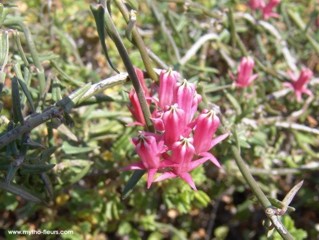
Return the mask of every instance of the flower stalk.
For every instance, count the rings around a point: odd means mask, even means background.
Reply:
[[[107,8],[103,9],[105,10],[104,18],[108,34],[114,42],[117,48],[125,66],[127,70],[129,76],[132,81],[134,89],[135,89],[137,96],[141,106],[145,121],[146,125],[145,126],[148,131],[154,131],[154,129],[152,123],[150,119],[151,116],[150,111],[145,98],[143,90],[136,74],[134,67],[131,62],[129,58],[128,54],[119,34],[116,29],[109,12],[108,12]],[[134,29],[132,32],[134,38]]]
[[[243,159],[241,158],[240,153],[238,147],[234,146],[231,147],[232,151],[234,155],[236,163],[238,167],[250,188],[256,196],[258,200],[262,205],[265,211],[265,213],[268,218],[276,229],[280,235],[284,240],[291,240],[295,239],[293,237],[288,231],[282,223],[277,215],[274,214],[274,210],[270,202],[257,183],[250,172]]]
[[[146,70],[150,77],[153,81],[157,81],[158,77],[153,68],[152,65],[150,57],[149,57],[147,49],[142,38],[135,27],[133,26],[131,30],[132,38],[133,38],[133,42],[139,50],[140,53]],[[120,0],[115,0],[115,3],[121,12],[126,22],[129,23],[130,19],[130,14],[127,8],[124,3]]]

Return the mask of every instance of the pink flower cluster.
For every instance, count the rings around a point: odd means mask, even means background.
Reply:
[[[267,4],[266,4],[264,0],[249,0],[248,6],[249,5],[251,9],[256,10],[261,10],[263,18],[266,20],[272,17],[279,17],[279,15],[277,13],[273,12],[273,10],[280,2],[280,0],[269,0]]]
[[[286,87],[292,88],[296,96],[298,102],[300,102],[302,98],[302,94],[304,93],[310,96],[313,95],[312,93],[307,87],[308,82],[310,81],[313,75],[313,72],[308,68],[303,68],[300,73],[299,77],[294,74],[295,73],[289,72],[288,73],[289,75],[292,80],[292,82],[285,82],[284,85]]]
[[[143,76],[139,74],[139,79],[145,95],[149,104],[154,103],[154,109],[152,113],[152,119],[155,129],[155,133],[140,131],[138,136],[132,139],[136,151],[141,160],[124,168],[124,170],[146,170],[148,175],[147,178],[147,187],[149,188],[153,182],[157,182],[171,178],[179,177],[191,186],[195,190],[197,189],[189,172],[209,160],[218,167],[220,167],[218,160],[209,152],[215,145],[226,138],[229,134],[224,134],[217,137],[213,137],[220,124],[220,120],[214,110],[205,109],[200,114],[196,114],[198,105],[201,101],[202,97],[196,92],[195,85],[185,80],[181,80],[179,73],[171,70],[162,70],[159,79],[159,85],[152,97],[150,92],[146,87]],[[138,101],[134,89],[129,93],[131,105],[130,108],[137,125],[145,125],[145,121]],[[156,173],[161,174],[155,179]]]

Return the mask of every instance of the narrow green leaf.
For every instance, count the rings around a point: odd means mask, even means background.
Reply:
[[[0,66],[0,71],[3,72],[4,68],[6,65],[8,61],[9,46],[9,42],[8,31],[5,31],[1,30],[0,33]]]
[[[67,142],[65,141],[62,145],[62,150],[67,154],[76,154],[85,153],[93,151],[97,147],[93,147],[73,146]]]
[[[29,164],[23,163],[21,166],[21,170],[20,170],[22,174],[29,174],[27,173],[33,174],[37,174],[45,172],[50,170],[56,165],[54,164]]]
[[[122,195],[122,199],[125,199],[130,194],[132,190],[144,174],[146,172],[143,170],[136,170],[132,175],[128,182],[124,188]]]
[[[242,112],[241,106],[240,105],[236,99],[230,94],[229,95],[228,91],[224,90],[223,92],[224,92],[227,98],[233,106],[234,107],[237,114],[238,115],[240,115]]]
[[[9,168],[6,175],[5,182],[9,184],[11,183],[15,176],[17,171],[19,168],[20,167],[13,164],[10,164]]]
[[[41,178],[44,183],[45,187],[45,189],[46,189],[50,199],[52,200],[53,198],[53,188],[52,183],[50,179],[46,173],[41,173]]]
[[[285,206],[289,206],[294,197],[301,187],[302,187],[303,183],[303,179],[302,181],[295,185],[287,194],[284,198],[282,202],[283,202]]]
[[[105,42],[105,38],[106,36],[105,32],[104,13],[104,9],[102,5],[98,4],[93,5],[93,3],[90,7],[92,12],[93,13],[97,28],[98,33],[102,47],[104,54],[110,66],[118,73],[120,73],[119,72],[112,63],[110,58],[108,52]]]
[[[12,98],[13,118],[15,123],[17,123],[19,122],[23,124],[24,122],[24,120],[21,109],[20,95],[19,93],[18,78],[14,77],[12,79]]]
[[[81,166],[78,166],[77,171],[74,172],[71,176],[69,180],[70,183],[73,184],[77,182],[81,179],[89,172],[90,168],[93,163],[89,161],[83,160],[81,162]],[[80,169],[78,168],[81,167]]]
[[[42,149],[45,149],[45,146],[43,144],[33,141],[29,139],[28,140],[28,141],[24,143],[25,146],[30,147],[34,149],[40,149],[38,148]]]
[[[30,201],[37,203],[40,203],[41,201],[41,199],[20,186],[19,186],[15,184],[8,184],[0,181],[0,188],[5,190],[13,194],[18,195],[27,200]]]
[[[18,31],[14,31],[14,35],[13,33],[14,38],[19,54],[21,57],[23,61],[26,66],[29,66],[29,63],[27,59],[23,49],[22,46],[20,39],[20,33]]]
[[[53,147],[51,147],[47,149],[42,152],[40,158],[42,162],[47,162],[49,161],[51,156],[57,149],[57,147],[55,146]]]
[[[70,93],[69,98],[73,103],[75,105],[79,103],[84,100],[86,100],[81,98],[87,93],[87,92],[90,88],[92,84],[90,83],[85,84],[83,87],[82,87],[71,94]],[[60,100],[63,101],[63,100],[64,99]]]
[[[62,99],[61,88],[61,84],[58,78],[56,77],[54,77],[52,83],[52,99],[56,102],[60,101]]]
[[[65,72],[61,69],[55,61],[52,60],[50,61],[52,65],[57,71],[63,79],[67,81],[67,83],[71,83],[75,85],[76,86],[81,86],[82,84],[83,83],[79,81],[74,79],[71,77]]]
[[[35,108],[32,98],[31,94],[28,89],[27,84],[26,86],[25,82],[18,78],[17,79],[20,85],[22,90],[26,97],[32,111],[33,112],[35,112]]]

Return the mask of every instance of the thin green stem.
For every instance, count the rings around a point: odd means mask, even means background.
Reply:
[[[281,222],[277,215],[276,215],[274,210],[270,202],[257,183],[250,172],[249,169],[242,158],[241,158],[239,150],[236,146],[232,146],[232,151],[234,155],[236,163],[243,176],[253,192],[256,196],[258,200],[262,205],[265,211],[266,215],[281,236],[284,240],[294,240],[293,236],[292,236]]]
[[[153,81],[157,81],[158,80],[158,76],[157,75],[153,69],[150,57],[149,57],[147,49],[142,38],[135,27],[133,27],[132,31],[132,35],[134,42],[136,46],[139,50],[146,70],[150,77]],[[115,3],[121,12],[126,22],[129,23],[130,19],[130,15],[128,10],[124,3],[120,0],[115,0]],[[128,72],[130,75],[129,71]]]
[[[132,64],[129,58],[128,54],[119,34],[116,29],[111,17],[106,7],[104,16],[107,29],[108,33],[115,44],[117,48],[125,66],[132,82],[142,109],[142,110],[146,124],[146,128],[150,131],[154,131],[154,128],[150,119],[151,117],[150,111],[144,95],[144,93],[141,86]],[[133,38],[134,36],[134,29],[133,31]],[[153,73],[155,74],[154,70],[152,69]]]
[[[160,12],[154,1],[148,1],[148,3],[150,6],[157,20],[160,25],[162,31],[168,41],[168,45],[173,49],[175,57],[177,61],[180,61],[181,56],[177,46],[172,36],[171,32],[167,29],[165,19],[163,15]]]

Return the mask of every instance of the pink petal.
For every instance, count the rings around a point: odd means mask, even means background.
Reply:
[[[193,161],[188,164],[188,169],[187,169],[189,172],[196,168],[207,161],[208,160],[210,160],[206,157],[202,157],[204,158],[201,158],[197,160]]]
[[[214,138],[211,142],[210,150],[212,148],[219,143],[225,139],[229,136],[229,133],[224,133],[226,134],[223,134],[219,136]]]
[[[174,178],[178,176],[174,173],[172,172],[166,172],[164,173],[155,179],[154,182],[157,182],[162,181],[168,179]]]
[[[255,74],[251,76],[248,81],[248,84],[251,84],[258,76],[258,74]]]
[[[204,157],[202,159],[207,161],[208,160],[209,160],[219,168],[221,167],[220,163],[218,161],[212,154],[208,152],[203,152],[205,153],[200,153],[200,156]]]
[[[313,96],[313,92],[312,94],[311,90],[307,89],[304,89],[303,92],[304,93],[310,96]]]
[[[147,184],[147,188],[149,189],[154,179],[154,177],[157,171],[157,169],[149,169],[148,171]]]
[[[185,172],[180,175],[178,176],[181,178],[189,185],[190,185],[190,186],[193,190],[197,191],[197,189],[193,180],[190,174],[186,172]]]

